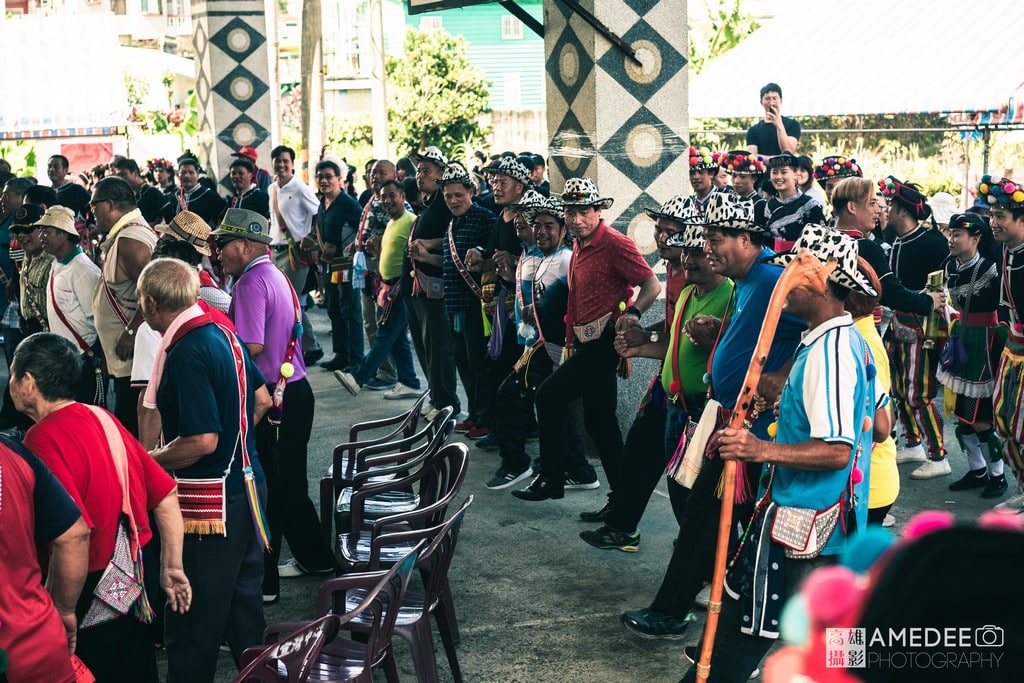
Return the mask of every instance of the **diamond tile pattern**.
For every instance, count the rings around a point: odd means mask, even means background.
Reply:
[[[640,78],[633,76],[626,66],[628,59],[630,66],[634,63],[619,49],[608,49],[598,61],[599,66],[621,84],[641,103],[645,103],[666,84],[666,82],[685,68],[687,61],[668,41],[649,24],[642,19],[622,36],[624,41],[636,49],[644,49],[654,54],[655,71]]]
[[[212,35],[209,42],[226,55],[239,62],[244,60],[265,44],[266,38],[251,25],[239,17],[235,17]],[[237,30],[244,31],[248,36],[247,44],[241,49],[237,49],[231,42],[232,33]]]
[[[242,65],[238,65],[218,82],[214,88],[215,92],[240,110],[244,110],[261,97],[269,90],[269,86],[258,78]],[[232,91],[232,86],[239,77],[248,81],[249,97],[242,99],[237,98]]]

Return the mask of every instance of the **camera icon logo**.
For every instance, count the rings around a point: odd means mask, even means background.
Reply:
[[[991,625],[985,625],[975,630],[975,647],[1002,647],[1004,644],[1004,631],[1002,627]]]

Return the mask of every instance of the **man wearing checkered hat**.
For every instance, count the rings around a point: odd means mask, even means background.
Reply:
[[[786,298],[785,310],[805,323],[809,331],[803,336],[778,404],[775,440],[764,440],[745,428],[721,430],[719,451],[723,459],[768,466],[772,482],[755,514],[745,539],[727,575],[730,597],[724,596],[711,664],[712,681],[745,681],[779,637],[783,605],[813,569],[832,562],[845,547],[852,520],[856,529],[867,527],[867,492],[873,439],[883,440],[889,431],[888,398],[875,376],[871,351],[843,306],[849,292],[878,296],[858,268],[856,241],[819,225],[810,225],[803,232],[794,248],[822,263],[836,262],[822,293],[798,286]],[[829,531],[815,525],[810,534],[786,533],[815,516],[835,523]],[[780,267],[793,259],[796,252],[771,257],[767,262]],[[696,680],[696,666],[685,674],[683,682]],[[807,553],[809,549],[818,551],[811,557],[793,557],[794,552]]]

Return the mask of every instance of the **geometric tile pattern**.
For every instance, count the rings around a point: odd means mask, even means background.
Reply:
[[[548,124],[551,137],[549,171],[554,191],[559,191],[566,177],[593,176],[603,194],[617,200],[603,215],[616,229],[631,236],[651,263],[657,259],[652,223],[643,210],[656,207],[673,195],[689,191],[686,155],[688,145],[686,53],[687,49],[686,0],[594,0],[592,13],[636,52],[640,66],[558,0],[545,1],[545,35]]]
[[[270,95],[272,88],[269,51],[266,36],[265,4],[261,1],[245,0],[208,0],[192,3],[192,15],[195,22],[193,42],[198,70],[196,89],[199,112],[199,155],[211,177],[217,176],[222,186],[230,189],[227,174],[232,152],[243,146],[255,147],[260,155],[260,166],[267,167],[269,159],[272,103]]]

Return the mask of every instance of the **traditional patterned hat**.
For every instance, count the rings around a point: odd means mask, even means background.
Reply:
[[[842,156],[832,155],[824,158],[821,163],[814,168],[813,176],[823,188],[829,178],[863,177],[863,173],[861,168],[854,159]]]
[[[422,161],[427,161],[435,164],[443,170],[448,166],[449,162],[446,156],[436,146],[431,146],[420,152],[408,155],[410,159],[415,165]]]
[[[563,205],[560,199],[556,197],[546,197],[540,195],[541,199],[540,203],[525,210],[523,215],[531,222],[536,219],[538,215],[543,214],[551,215],[560,221],[564,223],[564,212]]]
[[[704,230],[702,225],[694,224],[686,224],[682,230],[671,235],[666,241],[666,246],[671,247],[677,247],[685,249],[703,249],[705,244]]]
[[[798,158],[788,151],[784,151],[769,158],[767,164],[768,169],[789,167],[794,169],[798,168]]]
[[[613,205],[614,199],[601,197],[598,188],[592,179],[585,177],[583,178],[571,178],[566,180],[561,198],[563,206],[594,206],[605,210]]]
[[[1017,209],[1024,208],[1024,187],[1009,178],[984,174],[978,186],[978,199],[984,202],[989,208],[1004,209]]]
[[[725,168],[727,173],[731,175],[742,175],[759,176],[764,174],[767,170],[763,156],[759,155],[755,155],[745,150],[736,150],[723,153],[719,156],[719,163]]]
[[[212,253],[208,243],[211,232],[207,223],[197,214],[187,211],[182,211],[171,220],[165,233],[173,236],[190,244],[201,254],[208,256]]]
[[[754,202],[731,192],[712,192],[704,211],[704,219],[706,227],[715,228],[726,228],[766,234],[770,233],[765,227],[756,224],[755,219]]]
[[[985,218],[975,213],[955,213],[949,218],[948,225],[950,230],[957,229],[964,230],[973,235],[982,235],[989,234],[991,230]]]
[[[664,218],[678,222],[683,225],[696,225],[703,226],[704,220],[698,207],[689,196],[680,194],[669,199],[658,209],[645,209],[646,214],[653,219]]]
[[[513,157],[506,156],[498,160],[493,164],[483,169],[484,174],[499,175],[504,175],[528,186],[531,185],[529,174],[529,170],[520,161]]]
[[[543,206],[545,199],[544,195],[531,188],[526,190],[519,202],[508,206],[507,208],[524,213],[528,216],[529,212],[533,209]]]
[[[696,148],[690,145],[688,154],[689,158],[689,172],[702,170],[715,171],[719,168],[719,164],[715,157],[707,147]]]
[[[792,261],[800,251],[806,249],[818,260],[824,262],[831,260],[837,261],[837,265],[828,278],[837,284],[870,297],[879,296],[868,280],[858,269],[858,245],[855,239],[821,224],[809,224],[804,227],[803,231],[791,250],[765,259],[765,263],[784,267]]]
[[[271,237],[269,233],[269,224],[266,218],[254,211],[237,208],[229,208],[217,229],[210,233],[210,237],[216,238],[221,237],[242,238],[267,244],[271,244]]]
[[[456,183],[465,185],[471,187],[477,187],[476,181],[464,167],[457,162],[452,162],[446,166],[443,175],[436,183],[442,187],[447,185]]]
[[[79,233],[76,228],[74,214],[69,208],[62,206],[56,205],[47,209],[42,216],[35,224],[41,227],[50,227],[67,233],[79,238]]]
[[[163,169],[171,172],[174,168],[173,163],[166,159],[160,157],[151,159],[146,162],[146,165],[149,171],[154,172],[159,169]]]
[[[924,195],[914,188],[907,185],[890,175],[879,181],[879,187],[884,196],[908,209],[917,220],[924,220],[932,214]]]
[[[35,204],[24,204],[15,210],[13,221],[10,227],[11,232],[18,232],[18,227],[33,229],[36,223],[44,216],[44,210]]]

